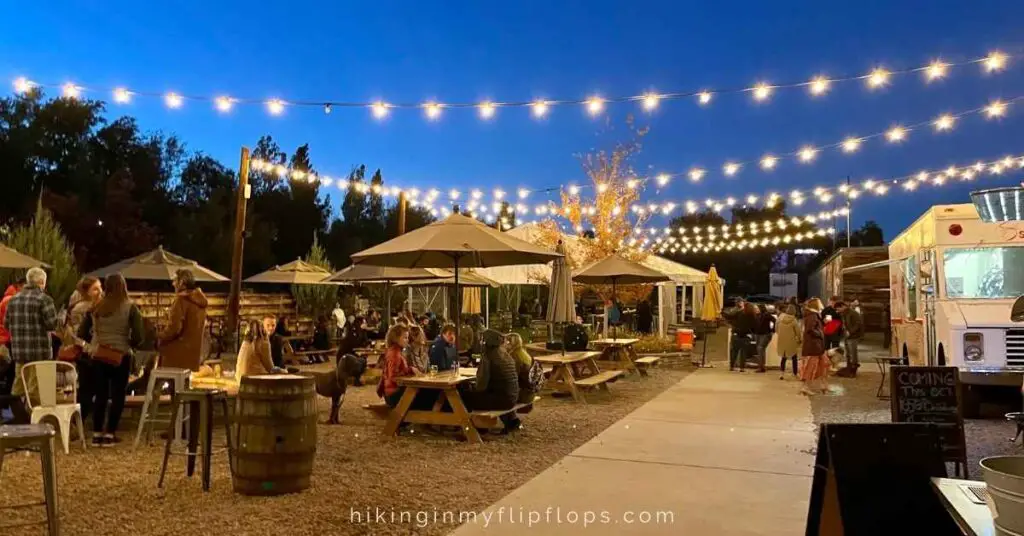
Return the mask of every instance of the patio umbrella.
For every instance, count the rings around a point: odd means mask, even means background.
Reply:
[[[721,281],[718,276],[716,268],[712,265],[709,270],[707,278],[704,285],[704,299],[701,312],[701,320],[710,322],[716,320],[720,317],[723,304]]]
[[[561,256],[543,247],[509,236],[474,219],[455,212],[445,219],[404,234],[384,243],[352,255],[353,263],[404,268],[448,268],[454,270],[454,284],[457,296],[459,296],[459,268],[475,268],[496,266],[545,263]],[[457,331],[460,323],[456,321]]]
[[[565,260],[566,248],[563,241],[559,240],[556,246],[556,252],[564,256],[556,259],[552,263],[552,269],[546,316],[546,320],[550,323],[549,330],[549,341],[553,341],[554,333],[553,324],[558,323],[568,323],[575,320],[575,305],[572,284],[572,275]]]
[[[100,278],[119,272],[126,279],[172,281],[178,269],[187,269],[191,271],[198,282],[224,282],[230,279],[200,265],[195,261],[179,256],[158,247],[157,249],[94,271],[88,274]]]
[[[462,288],[462,313],[472,315],[481,313],[481,292],[480,287]]]
[[[346,268],[336,272],[325,279],[326,282],[332,282],[374,284],[381,284],[385,285],[386,309],[386,321],[390,323],[391,319],[390,300],[390,285],[397,281],[403,281],[427,279],[435,279],[448,273],[428,270],[421,268],[396,268],[388,266],[379,266],[354,264]]]
[[[481,274],[472,270],[460,270],[459,282],[462,287],[491,287],[495,288],[500,287],[500,283]],[[454,275],[447,270],[435,270],[441,274],[451,274],[443,277],[436,277],[432,279],[426,279],[403,281],[395,283],[395,286],[412,287],[454,286]]]
[[[0,244],[0,268],[25,269],[36,267],[41,267],[50,268],[48,264],[18,252],[12,248]]]
[[[637,263],[626,259],[617,254],[612,254],[581,269],[573,276],[573,280],[580,283],[599,284],[610,284],[612,288],[613,302],[616,295],[616,284],[645,284],[662,282],[671,280],[668,276]]]
[[[325,281],[332,274],[328,270],[298,259],[284,265],[275,266],[268,270],[245,279],[244,282],[249,283],[301,284],[344,284],[341,282]]]

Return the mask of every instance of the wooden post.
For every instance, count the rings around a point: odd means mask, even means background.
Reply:
[[[226,331],[228,341],[234,341],[239,322],[241,286],[247,200],[249,196],[249,168],[250,160],[248,148],[242,146],[239,173],[239,182],[236,200],[236,212],[233,242],[231,280],[228,303],[228,313]]]
[[[398,205],[398,226],[397,233],[399,236],[404,234],[406,230],[406,220],[407,200],[405,191],[401,191],[399,194]]]

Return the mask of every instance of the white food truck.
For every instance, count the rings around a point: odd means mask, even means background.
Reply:
[[[966,413],[976,413],[978,393],[988,386],[1020,386],[1024,369],[1024,328],[1010,320],[1010,310],[1015,298],[1024,294],[1024,221],[982,222],[973,204],[936,205],[890,242],[888,261],[853,267],[848,272],[888,265],[893,355],[905,357],[910,365],[958,366],[965,389]]]

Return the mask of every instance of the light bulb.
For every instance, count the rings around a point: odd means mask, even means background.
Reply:
[[[670,178],[671,177],[667,174],[662,173],[662,174],[657,175],[656,179],[659,186],[664,186],[669,182]]]
[[[842,150],[847,153],[851,153],[858,150],[862,140],[859,138],[853,137],[849,137],[842,142]]]
[[[775,168],[778,162],[778,158],[772,155],[766,155],[761,159],[760,163],[761,167],[765,170],[771,170]]]
[[[991,118],[1001,117],[1005,115],[1007,107],[1006,103],[1000,100],[995,100],[988,105],[985,109],[985,112],[988,117]]]
[[[215,99],[215,106],[218,111],[223,112],[229,112],[233,105],[233,101],[230,97],[224,96],[220,96]]]
[[[268,112],[272,115],[281,115],[284,111],[285,105],[283,101],[279,99],[272,99],[266,102]]]
[[[592,115],[597,115],[602,112],[604,107],[605,101],[599,97],[594,97],[589,98],[586,102],[587,111]]]
[[[894,143],[902,141],[906,138],[907,133],[907,129],[901,126],[896,126],[886,131],[886,136],[889,141]]]
[[[697,94],[698,101],[701,105],[705,105],[709,104],[712,99],[713,94],[708,91],[702,91]]]
[[[925,76],[927,81],[932,81],[946,77],[946,75],[950,64],[945,63],[940,60],[936,60],[929,64],[925,71]]]
[[[999,51],[994,51],[987,56],[984,60],[984,67],[987,72],[996,72],[1002,70],[1005,66],[1008,58],[1007,55]]]
[[[28,92],[36,85],[25,77],[18,77],[13,81],[14,91],[18,94],[24,94]]]
[[[740,164],[733,162],[727,162],[723,167],[723,171],[726,176],[734,176],[738,172],[740,168]]]
[[[799,150],[799,159],[803,162],[807,163],[812,161],[816,156],[818,150],[810,146],[806,146]]]
[[[545,116],[548,110],[549,105],[546,101],[542,100],[537,100],[539,101],[534,101],[531,105],[532,112],[535,117],[539,118]]]
[[[644,95],[643,100],[643,106],[646,111],[652,111],[657,108],[659,103],[660,95],[653,93],[648,93]]]
[[[626,184],[628,189],[634,189],[638,186],[638,181],[635,179],[629,179]]]
[[[694,167],[689,172],[689,176],[690,180],[696,182],[701,180],[705,173],[704,169]]]
[[[830,80],[823,76],[817,76],[810,81],[809,86],[809,90],[812,95],[817,96],[822,95],[828,91],[830,84]]]
[[[124,88],[115,88],[113,91],[113,99],[116,103],[121,104],[125,104],[131,101],[131,92]]]
[[[754,99],[758,101],[763,101],[767,99],[770,95],[772,90],[771,86],[763,82],[758,82],[752,89]]]
[[[168,108],[175,109],[182,107],[184,100],[182,96],[174,92],[168,92],[164,97],[165,104]]]
[[[528,189],[524,188],[520,188],[518,191],[518,195],[519,199],[524,199],[529,196],[530,191]]]
[[[435,120],[439,118],[441,114],[442,107],[439,103],[429,102],[424,105],[426,117],[431,120]]]
[[[866,77],[867,85],[871,88],[879,88],[888,85],[891,74],[889,71],[880,67],[875,69]]]
[[[479,114],[482,119],[489,119],[493,117],[496,111],[496,107],[493,103],[489,102],[484,102],[479,105]]]
[[[954,125],[956,119],[953,115],[949,114],[942,115],[933,122],[934,128],[938,131],[943,131],[950,130]]]
[[[579,187],[575,185],[570,185],[568,189],[571,196],[572,195],[578,195],[579,193]]]
[[[67,83],[62,86],[62,93],[64,98],[72,99],[76,99],[80,97],[81,92],[81,88],[72,83]]]
[[[459,198],[460,194],[460,193],[457,189],[453,189],[449,191],[449,195],[450,199],[455,200]]]
[[[377,119],[381,119],[387,116],[389,110],[389,106],[386,102],[378,101],[371,105],[372,115]]]

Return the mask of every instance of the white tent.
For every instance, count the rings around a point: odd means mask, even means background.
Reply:
[[[663,335],[668,325],[680,322],[699,315],[703,301],[703,289],[708,273],[653,254],[640,263],[669,277],[671,282],[658,284],[659,300],[659,332]],[[551,275],[551,264],[530,265],[508,266],[478,269],[477,272],[504,285],[547,285]],[[525,224],[507,231],[509,235],[535,244],[540,236],[540,226],[536,224]],[[569,257],[573,259],[574,266],[578,268],[583,262],[580,258],[579,237],[563,234],[562,239]],[[692,304],[690,316],[686,314],[686,301]]]

